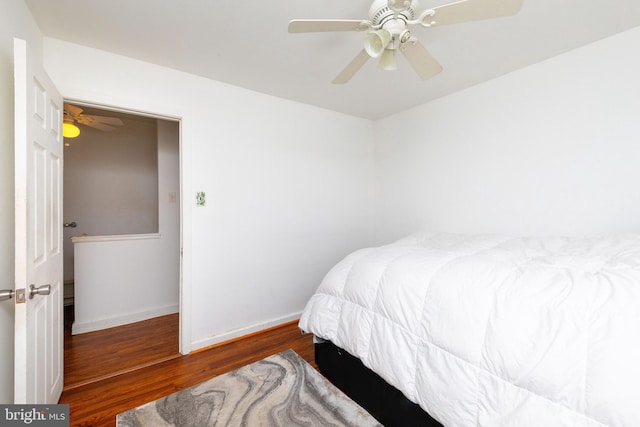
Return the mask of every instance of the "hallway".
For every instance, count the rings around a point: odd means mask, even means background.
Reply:
[[[73,305],[64,307],[65,328],[64,333],[64,391],[102,380],[179,357],[179,315],[176,313],[118,327],[92,332],[75,335],[71,335],[71,327],[73,320]]]

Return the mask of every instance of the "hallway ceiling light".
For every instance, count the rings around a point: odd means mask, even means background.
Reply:
[[[64,120],[63,125],[63,136],[66,138],[74,138],[80,135],[80,129],[71,121]]]

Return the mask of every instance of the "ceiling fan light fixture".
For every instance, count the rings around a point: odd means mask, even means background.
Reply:
[[[364,65],[371,58],[379,58],[378,68],[392,70],[397,68],[396,51],[400,49],[409,64],[422,80],[430,79],[442,71],[442,67],[433,56],[418,39],[409,32],[409,27],[418,25],[424,28],[510,16],[515,15],[520,9],[524,0],[455,0],[451,3],[422,10],[417,14],[419,0],[372,0],[367,19],[348,20],[342,19],[314,19],[292,20],[289,24],[289,33],[347,31],[367,31],[364,40],[364,47],[347,65],[331,83],[343,84],[349,81]]]
[[[73,122],[65,121],[63,123],[63,137],[68,138],[74,138],[80,135],[80,130]]]
[[[396,54],[397,49],[387,48],[381,55],[378,64],[378,68],[384,70],[392,71],[397,70],[398,66]]]
[[[366,36],[364,42],[364,48],[367,53],[371,58],[377,58],[381,56],[392,39],[392,34],[388,30],[384,29],[378,29],[380,30],[370,31]]]

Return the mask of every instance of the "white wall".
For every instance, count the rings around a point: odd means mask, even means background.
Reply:
[[[40,59],[42,52],[42,36],[28,9],[22,0],[1,0],[0,5],[0,207],[0,278],[0,289],[10,289],[14,287],[14,152],[14,110],[13,51],[13,37],[25,39],[36,56]],[[0,403],[13,403],[13,300],[0,302]]]
[[[375,123],[375,188],[376,240],[383,243],[422,228],[458,232],[489,232],[523,234],[577,234],[611,232],[640,232],[640,55],[640,27],[521,70],[379,121]]]
[[[65,140],[64,159],[64,222],[77,222],[77,228],[64,228],[64,281],[73,281],[74,257],[71,237],[85,234],[90,236],[128,234],[158,233],[159,227],[159,212],[167,204],[158,205],[158,140],[156,120],[150,118],[126,119],[126,125],[111,132],[105,132],[84,126],[79,137]],[[174,143],[177,151],[178,135]]]
[[[164,282],[167,289],[168,295],[173,295],[173,304],[177,305],[179,301],[180,259],[180,165],[179,148],[180,134],[179,123],[174,121],[156,120],[157,130],[158,185],[159,228],[164,244],[164,255],[163,268],[166,278]],[[175,194],[175,201],[170,198],[169,193]]]
[[[45,39],[45,66],[64,97],[137,110],[182,117],[181,135],[184,254],[183,276],[186,286],[181,297],[190,310],[182,321],[190,323],[191,336],[186,338],[191,347],[198,348],[280,322],[295,319],[327,270],[349,251],[368,244],[371,229],[372,177],[372,122],[268,96],[157,66],[52,39]],[[208,199],[205,207],[195,207],[195,194],[204,190]]]
[[[178,312],[179,282],[178,267],[179,253],[177,243],[166,239],[162,233],[150,234],[86,237],[73,237],[75,260],[75,285],[73,334],[95,331]]]
[[[158,233],[158,156],[157,125],[154,119],[145,120],[127,120],[126,125],[111,132],[105,132],[84,126],[79,137],[64,140],[71,145],[65,148],[64,193],[65,197],[64,208],[65,221],[77,220],[78,225],[73,234],[104,235]]]

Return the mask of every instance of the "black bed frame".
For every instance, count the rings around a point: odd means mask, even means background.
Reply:
[[[430,416],[416,404],[410,401],[399,391],[385,381],[378,375],[369,369],[358,359],[329,341],[315,343],[315,360],[322,374],[372,415],[386,427],[415,427],[426,426],[440,427],[443,426]]]

